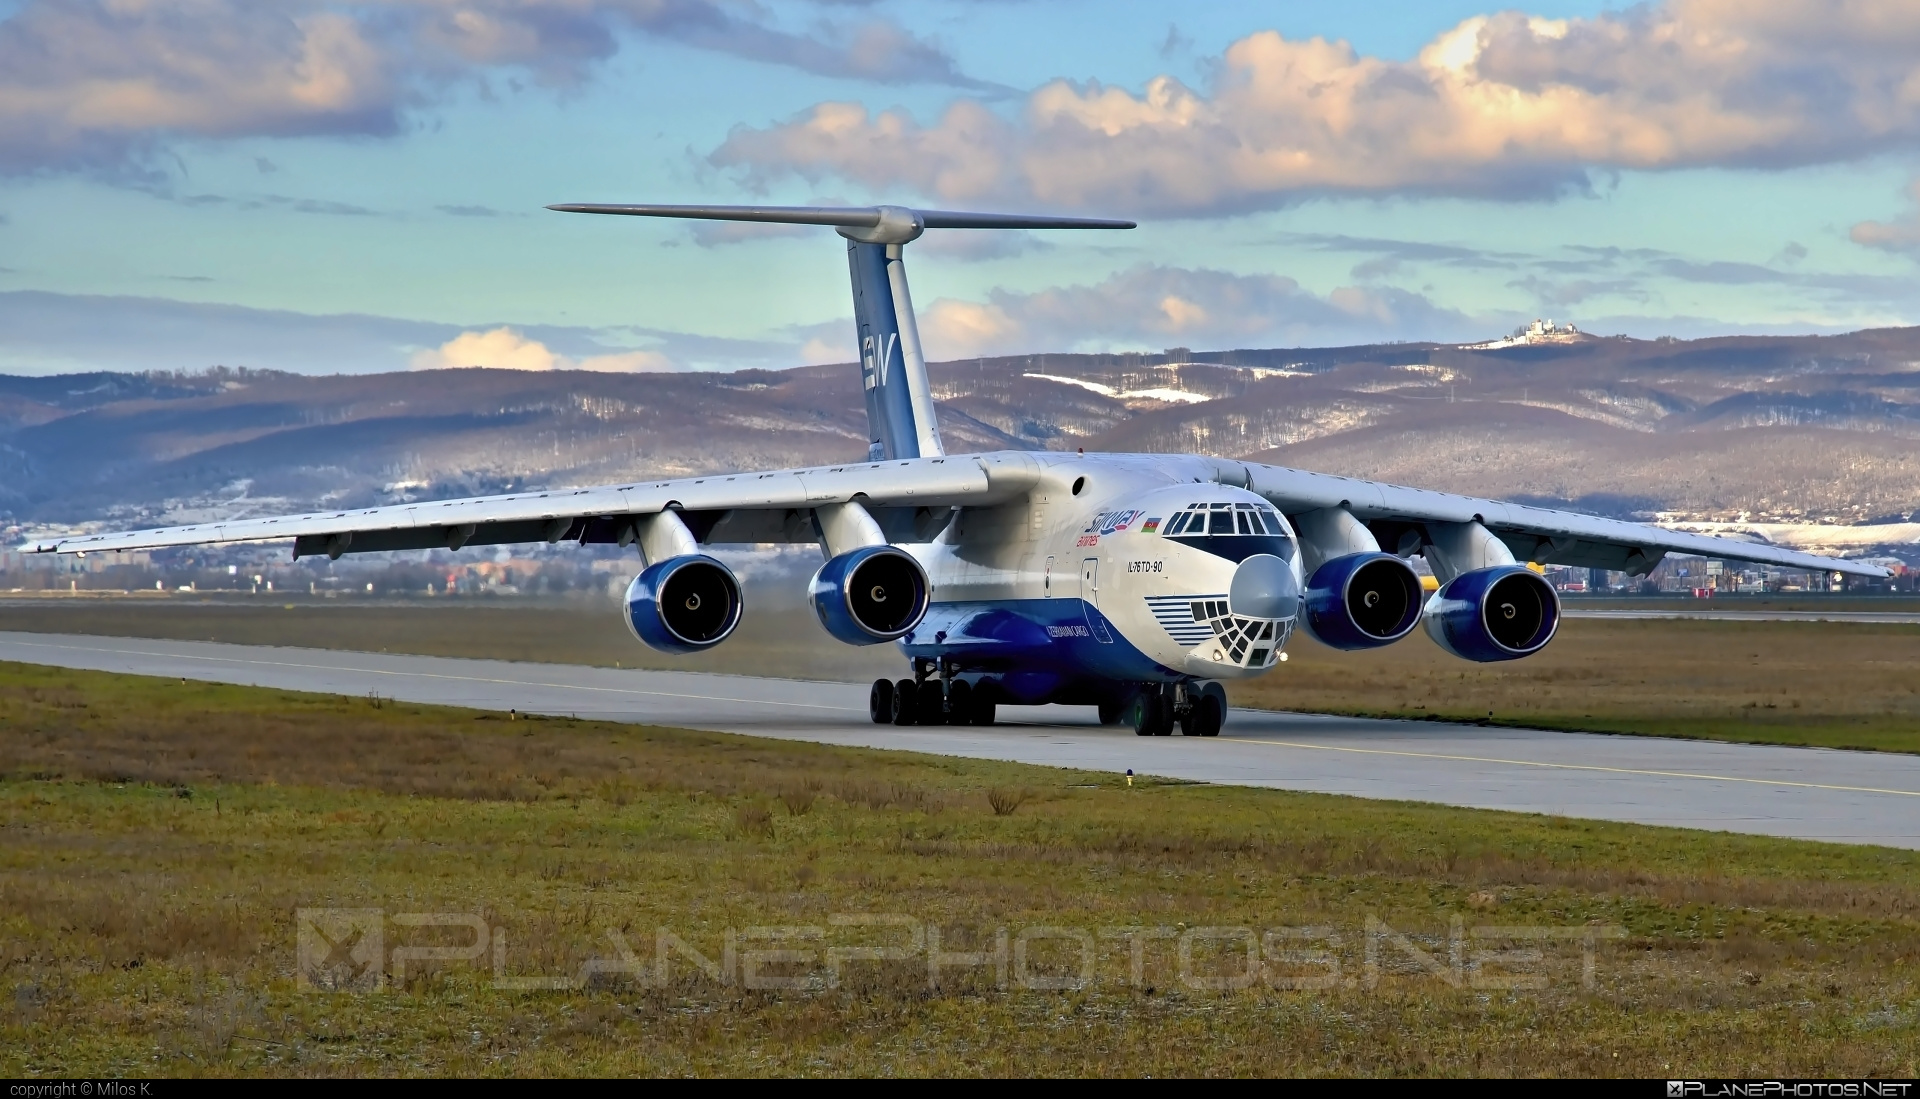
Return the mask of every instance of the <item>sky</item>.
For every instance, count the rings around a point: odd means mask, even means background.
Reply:
[[[1132,218],[1134,231],[930,232],[906,250],[927,356],[1486,340],[1538,316],[1635,337],[1834,331],[1920,322],[1920,0],[1669,0],[1632,6],[1540,0],[1516,11],[1456,0],[1154,4],[1117,0],[278,0],[0,0],[0,373],[248,367],[334,374],[466,365],[644,371],[789,366],[853,358],[844,246],[827,228],[786,231],[548,213],[553,202],[866,203]]]

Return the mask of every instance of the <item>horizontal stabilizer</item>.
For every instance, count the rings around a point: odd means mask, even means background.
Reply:
[[[553,211],[692,219],[813,225],[865,229],[878,228],[889,211],[910,213],[921,228],[974,229],[1129,229],[1137,226],[1133,221],[1089,218],[909,209],[897,207],[819,207],[688,205],[608,204],[569,203],[547,206]]]

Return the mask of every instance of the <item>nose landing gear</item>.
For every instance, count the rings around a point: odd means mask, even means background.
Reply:
[[[1129,721],[1139,736],[1168,736],[1177,722],[1183,736],[1210,737],[1219,735],[1228,710],[1224,688],[1218,682],[1209,682],[1168,685],[1146,684],[1134,697],[1126,712]],[[1107,707],[1103,705],[1100,713],[1104,723],[1107,716]]]

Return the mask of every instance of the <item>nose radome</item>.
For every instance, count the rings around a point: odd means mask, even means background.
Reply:
[[[1300,589],[1288,563],[1272,554],[1257,554],[1243,560],[1234,574],[1229,591],[1230,609],[1237,616],[1261,619],[1289,619],[1297,614],[1300,601]]]

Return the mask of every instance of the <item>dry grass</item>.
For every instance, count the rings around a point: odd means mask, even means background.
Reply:
[[[566,720],[512,722],[459,710],[0,665],[0,1074],[952,1074],[1911,1075],[1920,1069],[1920,854],[1243,789],[1157,783],[1012,765]],[[754,989],[710,979],[678,955],[665,983],[604,971],[578,991],[499,991],[486,960],[417,964],[381,996],[302,993],[294,984],[293,911],[304,906],[476,914],[503,936],[510,974],[577,974],[586,960],[618,958],[614,937],[652,967],[661,927],[718,964],[731,927],[739,950],[800,949],[807,961],[761,958],[764,973],[814,978],[817,988]],[[1465,925],[1620,927],[1627,937],[1598,951],[1594,988],[1580,987],[1578,949],[1545,947],[1548,988],[1520,993],[1454,986],[1445,965],[1455,917]],[[994,951],[1002,928],[1030,973],[1075,973],[1083,933],[1095,954],[1095,983],[1077,990],[1000,990],[992,965],[947,967],[930,987],[926,957],[848,962],[839,987],[823,987],[822,944],[898,944],[904,924],[846,922],[845,916],[905,916],[945,953]],[[1275,931],[1259,981],[1239,991],[1193,987],[1234,973],[1239,942],[1195,939],[1184,978],[1173,938],[1145,940],[1138,986],[1122,929],[1241,927]],[[386,945],[454,947],[469,931],[389,923]],[[1408,936],[1366,968],[1369,918]],[[1293,988],[1329,970],[1294,949],[1322,950],[1342,967],[1332,988]],[[997,813],[993,792],[1026,791],[1018,814]],[[789,791],[813,792],[806,812],[773,812]],[[1338,939],[1288,940],[1300,928],[1329,928]],[[1439,976],[1411,960],[1407,945],[1440,960]],[[770,942],[760,930],[785,926],[803,937]]]
[[[1524,660],[1480,666],[1452,658],[1420,635],[1374,652],[1334,652],[1302,636],[1289,645],[1290,661],[1268,676],[1227,688],[1235,705],[1300,711],[1480,721],[1540,727],[1916,752],[1920,745],[1920,626],[1803,622],[1754,622],[1572,619],[1542,653]]]

